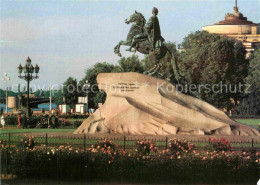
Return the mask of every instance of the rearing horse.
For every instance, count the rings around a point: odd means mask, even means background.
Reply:
[[[163,42],[161,46],[161,47],[156,49],[153,51],[152,45],[150,41],[147,39],[140,39],[135,46],[135,51],[137,51],[143,54],[152,54],[154,59],[155,59],[155,66],[151,69],[148,71],[144,72],[144,73],[152,76],[155,75],[162,65],[159,63],[160,59],[164,58],[167,52],[169,52],[171,56],[171,62],[173,66],[175,65],[176,70],[179,76],[182,77],[182,76],[179,72],[178,66],[171,51],[169,49]],[[127,37],[126,41],[121,41],[115,46],[114,50],[115,54],[119,54],[117,55],[121,57],[120,48],[121,45],[130,46],[132,42],[134,36],[135,36],[144,32],[145,28],[144,28],[146,21],[143,15],[135,10],[135,13],[131,15],[128,19],[125,20],[125,23],[128,24],[132,23],[132,25],[128,34]],[[177,74],[175,74],[175,77],[177,77]]]

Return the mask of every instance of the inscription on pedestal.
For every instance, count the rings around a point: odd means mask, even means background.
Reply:
[[[137,84],[133,83],[118,83],[117,85],[113,85],[112,87],[113,89],[117,89],[121,91],[122,92],[132,91],[132,92],[136,90],[134,89],[139,89],[139,86]]]

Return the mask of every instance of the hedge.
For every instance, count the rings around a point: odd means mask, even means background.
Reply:
[[[34,116],[29,118],[27,122],[27,127],[30,128],[47,128],[48,126],[48,115],[44,115],[46,116]],[[66,127],[69,126],[75,128],[79,127],[82,123],[82,121],[78,120],[74,120],[76,121],[64,122],[60,121],[58,124],[58,126]],[[18,125],[18,117],[16,116],[6,116],[5,119],[5,124],[6,126],[13,125]],[[60,119],[64,118],[65,120],[64,116],[59,116]],[[22,128],[22,125],[21,126]]]
[[[185,141],[171,140],[168,142],[181,147],[187,145],[188,147],[181,152],[172,147],[160,152],[155,151],[150,155],[138,151],[129,153],[124,150],[118,150],[116,145],[110,140],[105,139],[92,146],[87,150],[80,148],[74,148],[70,146],[48,147],[44,146],[34,147],[35,142],[33,136],[25,137],[16,148],[8,148],[5,143],[0,142],[2,147],[1,158],[3,162],[1,166],[2,170],[7,169],[8,172],[15,175],[19,178],[58,179],[93,182],[104,182],[147,183],[196,184],[194,183],[207,184],[215,183],[219,184],[250,183],[255,184],[259,180],[260,172],[260,152],[255,151],[245,152],[234,152],[221,150],[217,151],[211,147],[206,151],[196,152],[191,145]],[[153,143],[149,143],[150,148]],[[227,141],[221,140],[222,143]]]
[[[149,183],[153,182],[164,183],[175,183],[179,184],[184,183],[242,183],[256,183],[259,177],[259,164],[254,161],[247,161],[237,156],[230,159],[223,157],[216,158],[213,160],[201,160],[199,157],[193,156],[184,157],[180,159],[167,156],[154,156],[122,155],[94,154],[90,152],[78,152],[76,151],[66,152],[54,149],[54,151],[23,151],[8,153],[11,158],[12,168],[12,172],[20,178],[45,178],[71,180],[100,181],[103,182],[115,181],[132,182],[145,182]]]

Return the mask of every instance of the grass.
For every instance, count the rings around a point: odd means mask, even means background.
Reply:
[[[247,125],[251,126],[255,128],[259,128],[260,119],[235,119],[236,121],[241,123]]]
[[[42,133],[42,136],[38,135],[36,141],[37,139],[38,144],[44,144],[46,140],[45,135],[45,133],[62,132],[67,132],[71,133],[76,130],[74,129],[76,128],[69,128],[47,129],[24,129],[20,128],[18,129],[15,127],[8,127],[4,129],[0,129],[0,139],[5,140],[3,141],[8,141],[8,133],[16,133],[19,135],[11,135],[11,139],[12,143],[16,143],[18,141],[23,137],[22,133]],[[48,137],[48,144],[52,145],[59,144],[61,144],[82,145],[83,141],[83,139],[81,136],[80,138],[76,136],[70,137],[64,136],[58,137],[60,136],[56,137]],[[251,126],[255,128],[259,128],[258,125],[260,123],[260,119],[237,119],[235,120],[243,124]],[[250,143],[232,143],[233,148],[234,147],[249,147]],[[126,148],[130,148],[136,145],[136,141],[126,141]],[[89,146],[98,142],[97,140],[93,139],[87,139],[85,143]],[[199,142],[195,144],[198,147],[206,147],[204,146],[208,144],[204,142]],[[165,146],[165,142],[157,141],[155,146],[161,146],[162,148]],[[115,140],[114,143],[123,146],[123,140]]]
[[[51,146],[57,146],[55,147],[62,145],[66,146],[83,147],[84,145],[84,137],[75,135],[71,136],[48,136],[47,134],[47,139],[45,133],[43,133],[43,134],[35,136],[36,144],[38,146],[46,145]],[[23,138],[24,138],[24,134],[20,133],[21,134],[17,133],[18,134],[11,134],[10,141],[10,146],[12,147],[16,147],[17,143]],[[251,148],[251,142],[232,142],[230,147],[239,148]],[[126,140],[125,142],[125,146],[127,150],[130,150],[135,149],[137,140]],[[190,142],[195,144],[196,149],[202,149],[208,146],[208,142],[206,141],[197,141],[191,142],[193,141]],[[85,145],[87,149],[88,148],[93,144],[97,144],[99,140],[95,138],[89,138],[87,137],[85,141]],[[165,141],[154,141],[154,143],[159,150],[165,149],[166,144]],[[9,134],[4,134],[0,135],[0,140],[4,141],[6,143],[5,144],[9,145]],[[112,138],[113,143],[117,144],[119,149],[124,147],[124,140],[113,140]],[[258,148],[260,147],[260,143],[258,143],[254,142],[254,147]]]
[[[61,128],[57,129],[50,129],[44,128],[40,129],[36,128],[38,129],[23,129],[21,128],[17,129],[16,127],[12,128],[8,127],[4,129],[2,129],[0,130],[0,134],[11,133],[28,133],[37,132],[42,133],[40,132],[44,133],[59,132],[72,132],[76,130],[74,129],[65,129],[63,128],[59,129]]]
[[[70,122],[79,121],[83,121],[87,119],[88,118],[68,118],[70,119],[66,119]]]
[[[15,126],[11,126],[4,129],[0,129],[0,134],[9,133],[25,133],[40,132],[44,133],[59,132],[72,132],[76,130],[76,129],[69,127],[71,128],[67,128],[49,129],[21,129],[23,128],[18,129],[16,128],[16,124]],[[237,119],[235,120],[241,123],[246,125],[251,126],[258,129],[259,128],[258,124],[260,123],[260,119]],[[81,119],[71,119],[71,121],[74,120],[72,121],[79,120],[83,120]]]

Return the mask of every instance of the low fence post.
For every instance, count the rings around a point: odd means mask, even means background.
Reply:
[[[11,141],[11,133],[9,133],[8,136],[8,145],[10,149]]]
[[[254,142],[252,137],[252,143],[251,141],[252,149],[254,148]]]
[[[62,161],[61,163],[62,158],[61,160],[62,156],[62,152],[60,148],[59,150],[59,160],[58,169],[59,169],[58,173],[59,171],[58,176],[59,174],[58,179],[60,180],[62,176],[62,169],[61,165]]]
[[[165,149],[166,150],[167,150],[168,144],[168,137],[166,136]]]
[[[124,136],[124,152],[126,148],[126,136]]]
[[[48,134],[46,132],[45,138],[45,142],[46,150],[47,152],[48,139]]]
[[[84,148],[84,153],[86,150],[86,134],[84,134],[84,138],[83,141],[84,143],[83,142]]]
[[[5,163],[6,161],[6,166],[5,177],[7,177],[8,173],[8,165],[9,167],[8,161],[8,157],[9,149],[7,149],[6,152],[6,159]]]

